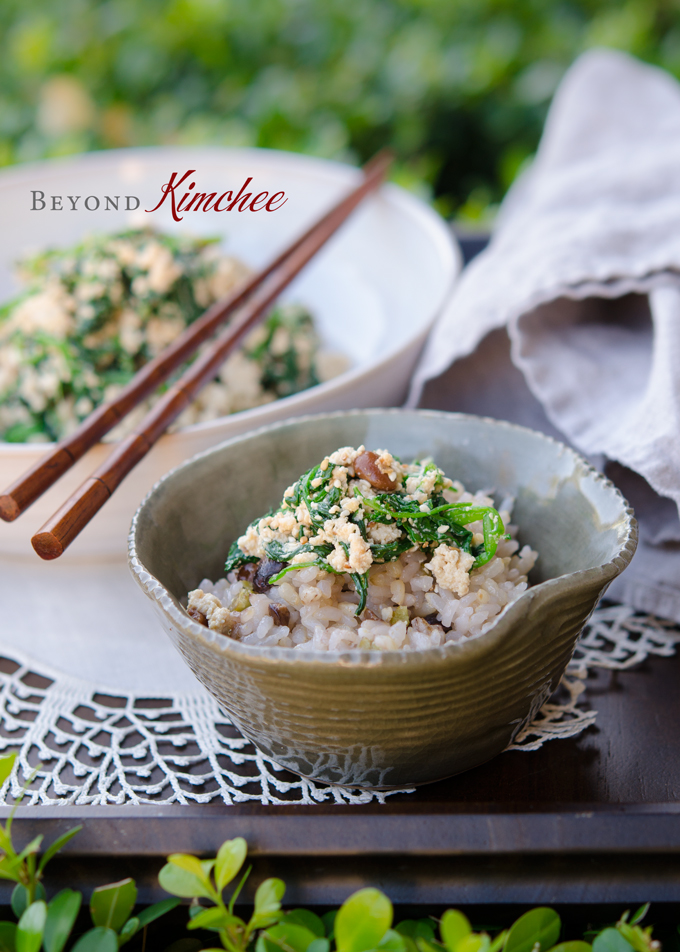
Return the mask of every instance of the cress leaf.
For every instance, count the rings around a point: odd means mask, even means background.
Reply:
[[[138,913],[137,918],[139,922],[140,928],[142,928],[159,918],[180,904],[180,898],[173,897],[159,902],[151,906],[147,907]]]
[[[620,921],[614,926],[627,942],[638,952],[647,952],[649,945],[647,938],[641,928],[632,926],[624,921]]]
[[[228,907],[230,913],[232,913],[236,902],[249,876],[253,866],[249,866],[242,875],[229,900]]]
[[[433,940],[422,937],[415,937],[415,944],[418,952],[442,952],[443,946]]]
[[[304,926],[317,937],[325,938],[325,930],[324,923],[321,918],[311,911],[306,909],[295,909],[286,913],[283,922]]]
[[[449,952],[455,952],[459,943],[472,932],[471,926],[466,916],[458,910],[450,909],[443,914],[440,924],[440,933],[443,942]]]
[[[326,937],[322,938],[316,938],[308,947],[307,952],[330,952],[330,941]]]
[[[558,944],[552,947],[552,949],[548,952],[591,952],[591,945],[585,941],[579,940],[569,941]]]
[[[647,902],[636,910],[632,917],[630,921],[631,926],[636,924],[640,922],[646,915],[650,907],[650,903]]]
[[[389,929],[382,938],[376,948],[385,952],[407,952],[407,946],[405,937],[395,930]]]
[[[241,868],[245,860],[247,852],[247,843],[241,836],[223,843],[218,852],[215,863],[214,870],[218,893],[222,892],[226,885],[233,880]]]
[[[26,888],[23,884],[19,883],[14,888],[11,899],[11,908],[18,920],[22,915],[28,906],[28,892]],[[46,901],[46,895],[44,887],[42,883],[38,883],[35,890],[35,900]]]
[[[22,915],[17,925],[16,938],[16,952],[38,952],[41,946],[47,915],[47,904],[41,900],[29,905]]]
[[[348,898],[338,911],[335,921],[335,937],[338,952],[366,952],[375,948],[391,926],[393,913],[391,901],[376,888],[367,888],[358,891]]]
[[[38,852],[43,839],[43,835],[38,835],[24,847],[20,853],[13,860],[10,865],[13,866],[17,866],[30,855]]]
[[[113,930],[102,927],[96,927],[83,934],[73,948],[71,952],[117,952],[118,948],[118,938],[116,934]]]
[[[27,907],[28,905],[28,893],[24,885],[18,882],[12,893],[10,904],[14,915],[19,919]]]
[[[119,882],[99,887],[94,890],[90,902],[90,909],[93,922],[95,926],[111,929],[117,933],[121,930],[133,909],[137,898],[137,890],[134,880],[127,878]]]
[[[459,943],[457,947],[457,952],[489,952],[491,942],[488,934],[484,933],[476,934],[472,933],[464,937]]]
[[[4,827],[0,823],[0,849],[9,854],[13,853],[12,846],[12,841],[10,836]]]
[[[161,870],[159,874],[159,883],[164,890],[172,895],[182,898],[194,898],[199,897],[212,898],[212,891],[205,883],[203,879],[173,863],[167,863]]]
[[[282,899],[285,892],[285,884],[280,879],[271,878],[262,882],[256,891],[253,917],[251,923],[252,928],[258,928],[268,924],[272,921],[272,917],[277,917],[280,909]]]
[[[611,927],[604,930],[594,939],[592,946],[593,952],[631,952],[633,947],[616,928]]]
[[[38,869],[42,871],[48,862],[82,829],[82,825],[78,825],[62,835],[47,848],[41,857]]]
[[[11,774],[16,758],[16,753],[11,753],[0,758],[0,785],[1,787]]]
[[[316,939],[315,934],[305,927],[288,922],[283,922],[270,927],[259,935],[256,945],[256,952],[299,952],[306,952],[309,947]]]
[[[429,919],[419,919],[417,920],[403,920],[394,927],[400,934],[413,939],[420,937],[428,939],[434,939],[435,935],[434,923]]]
[[[203,866],[200,860],[195,856],[188,854],[173,854],[168,857],[168,862],[194,875],[198,878],[205,882],[206,880],[206,874]]]
[[[0,922],[0,952],[16,952],[16,931],[17,927],[15,923],[9,922]]]
[[[8,869],[3,866],[4,861],[0,861],[0,879],[9,880],[17,883],[19,879],[19,875],[17,871],[11,867]]]
[[[500,952],[504,945],[508,934],[508,930],[504,930],[496,935],[491,942],[489,948],[489,952]]]
[[[133,938],[135,934],[139,931],[140,925],[139,921],[137,917],[132,917],[126,921],[121,930],[119,931],[118,942],[119,947],[121,947]]]
[[[234,921],[239,922],[238,918],[227,912],[218,906],[205,909],[200,909],[196,914],[192,916],[186,927],[191,930],[201,928],[219,931],[225,928]]]
[[[323,923],[326,937],[332,941],[334,938],[334,930],[335,920],[337,916],[337,910],[331,910],[321,916],[321,920]]]
[[[67,888],[60,891],[49,903],[47,909],[47,917],[45,925],[43,941],[45,952],[61,952],[66,944],[79,912],[82,900],[81,893]]]
[[[538,907],[522,915],[510,928],[504,947],[504,952],[532,952],[537,942],[539,946],[538,952],[544,952],[555,944],[559,937],[561,926],[561,920],[555,911],[547,907]]]

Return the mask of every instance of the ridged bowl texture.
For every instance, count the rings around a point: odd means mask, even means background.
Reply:
[[[225,442],[181,465],[158,482],[137,511],[130,534],[130,566],[138,582],[152,600],[162,624],[194,673],[227,711],[244,735],[282,766],[317,781],[373,788],[391,788],[436,781],[476,766],[502,752],[555,689],[574,650],[579,633],[609,583],[626,567],[635,550],[637,533],[632,511],[614,486],[571,449],[539,433],[507,423],[465,415],[418,410],[370,410],[312,416],[277,425]],[[306,470],[341,445],[388,449],[404,461],[430,455],[449,477],[462,481],[468,490],[492,489],[497,500],[508,494],[516,498],[513,520],[520,528],[519,540],[540,552],[530,588],[503,612],[494,626],[482,636],[424,651],[359,651],[326,652],[247,646],[196,624],[184,611],[179,601],[205,577],[219,579],[229,546],[252,520],[280,501],[284,489]]]

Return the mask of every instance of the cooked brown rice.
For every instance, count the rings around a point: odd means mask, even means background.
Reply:
[[[189,613],[211,628],[249,645],[332,651],[354,648],[380,650],[423,650],[488,632],[506,606],[518,598],[528,587],[527,577],[538,556],[527,544],[520,549],[516,526],[508,525],[514,500],[507,498],[501,504],[499,512],[511,538],[500,540],[495,555],[488,563],[470,571],[468,591],[461,595],[440,585],[429,568],[431,553],[420,550],[404,552],[397,560],[370,565],[366,608],[358,618],[355,613],[360,599],[349,574],[332,574],[314,566],[290,571],[266,592],[256,593],[239,568],[218,581],[202,580],[198,588],[189,594]],[[468,502],[476,506],[493,506],[492,499],[485,493],[470,494],[458,483],[450,492],[458,502]],[[474,534],[482,532],[482,521],[467,526]]]

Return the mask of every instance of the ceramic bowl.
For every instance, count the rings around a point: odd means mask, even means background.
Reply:
[[[280,765],[317,781],[374,788],[400,787],[443,779],[486,761],[503,751],[554,690],[574,650],[579,633],[606,587],[628,565],[636,545],[636,522],[618,490],[575,452],[542,434],[500,421],[431,411],[372,410],[304,418],[231,440],[188,461],[160,480],[135,515],[130,536],[130,566],[139,584],[152,601],[163,626],[195,674],[222,705],[246,737]],[[253,519],[280,500],[283,489],[337,446],[363,444],[370,448],[385,447],[404,460],[430,455],[445,472],[472,490],[485,489],[516,498],[513,520],[520,528],[520,540],[540,552],[531,587],[504,611],[490,631],[467,641],[416,652],[350,650],[333,652],[245,646],[190,620],[179,600],[204,577],[220,579],[229,545]]]
[[[226,439],[268,423],[298,415],[345,408],[397,405],[403,401],[410,376],[430,327],[446,299],[462,262],[448,225],[421,200],[391,184],[363,204],[289,288],[283,298],[304,303],[314,312],[324,343],[350,357],[350,370],[326,383],[261,407],[186,428],[162,438],[62,558],[125,555],[127,528],[140,500],[160,477],[183,460]],[[360,171],[349,166],[295,154],[253,149],[163,147],[146,149],[114,150],[12,168],[0,171],[0,210],[13,227],[0,231],[0,303],[17,291],[11,274],[15,259],[30,250],[48,246],[68,246],[90,232],[106,232],[146,223],[170,232],[221,236],[225,252],[234,254],[257,270],[359,181]],[[160,189],[174,171],[195,169],[198,188],[238,188],[250,176],[256,190],[285,191],[288,201],[272,213],[188,213],[177,223],[166,206],[148,215],[160,198]],[[23,554],[35,558],[28,539],[109,454],[110,444],[99,444],[15,523],[0,525],[0,554]],[[46,452],[50,444],[0,444],[0,490],[15,480]],[[47,208],[31,211],[32,191],[43,191]],[[126,195],[140,199],[139,211],[125,211]],[[82,203],[90,196],[102,198],[99,208],[86,209]],[[105,196],[120,196],[118,211],[106,207]],[[51,195],[62,196],[63,210],[51,210]],[[69,195],[82,197],[75,211],[70,209]]]

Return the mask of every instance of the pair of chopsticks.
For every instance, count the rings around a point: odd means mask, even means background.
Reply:
[[[125,477],[150,450],[160,437],[203,387],[212,380],[230,352],[267,311],[282,291],[335,232],[362,200],[382,184],[392,160],[390,153],[380,152],[364,166],[362,182],[268,265],[225,299],[213,305],[184,331],[166,350],[144,366],[114,399],[101,405],[74,431],[0,496],[0,518],[12,522],[62,476],[65,472],[138,404],[150,394],[235,312],[239,312],[206,350],[164,394],[130,435],[118,443],[105,462],[74,493],[30,540],[39,557],[48,560],[58,558],[111,496]]]

